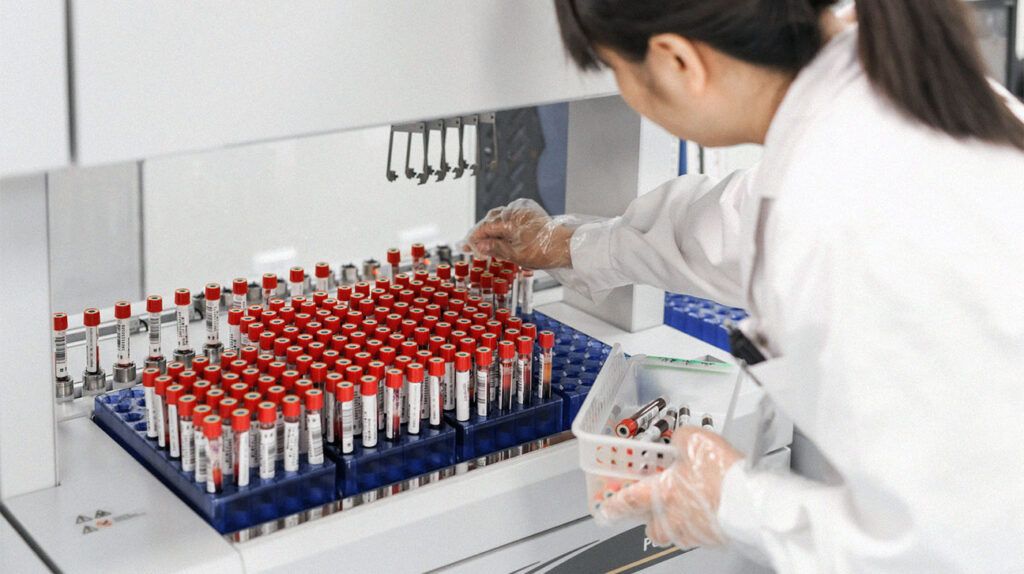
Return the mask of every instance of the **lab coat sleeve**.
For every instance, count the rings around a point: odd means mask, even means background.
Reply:
[[[634,200],[623,216],[602,222],[583,225],[576,230],[571,241],[572,272],[568,273],[572,286],[595,299],[613,287],[634,283],[644,283],[669,291],[698,295],[714,299],[722,303],[739,306],[745,303],[740,270],[742,233],[748,218],[746,210],[753,201],[750,183],[753,170],[736,172],[719,182],[705,176],[681,176]]]

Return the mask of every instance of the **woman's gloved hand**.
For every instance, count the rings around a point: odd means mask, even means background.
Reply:
[[[492,209],[467,235],[465,249],[483,257],[490,257],[513,262],[526,269],[546,269],[571,267],[570,242],[574,229],[560,218],[551,218],[534,200],[518,199],[504,207]]]
[[[727,472],[743,455],[717,434],[694,427],[683,427],[674,431],[673,444],[677,451],[675,462],[664,471],[622,488],[613,496],[602,502],[600,511],[608,521],[638,519],[647,523],[646,534],[655,545],[665,546],[671,543],[683,548],[721,544],[724,540],[718,525],[717,516],[723,480]]]

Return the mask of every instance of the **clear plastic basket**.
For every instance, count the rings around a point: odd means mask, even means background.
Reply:
[[[619,437],[613,433],[618,422],[658,397],[663,397],[669,407],[687,406],[690,412],[690,424],[699,426],[704,415],[711,416],[714,431],[733,440],[727,433],[740,393],[742,379],[738,367],[732,365],[694,361],[680,361],[670,365],[662,361],[654,361],[643,355],[627,358],[616,344],[571,428],[578,440],[581,466],[586,475],[588,491],[588,506],[594,518],[601,519],[596,511],[603,500],[625,485],[662,470],[674,462],[675,452],[672,445]],[[754,430],[752,425],[744,425],[743,434],[750,434]],[[747,440],[738,440],[744,443],[752,443],[752,436]]]

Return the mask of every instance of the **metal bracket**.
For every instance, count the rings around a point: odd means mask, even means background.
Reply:
[[[477,126],[479,137],[479,124],[488,124],[492,125],[492,142],[493,158],[486,168],[494,170],[497,166],[498,139],[496,131],[495,112],[478,114],[391,126],[389,138],[386,177],[391,182],[397,181],[401,175],[392,167],[395,133],[406,133],[406,144],[404,174],[407,179],[417,179],[420,185],[427,183],[431,175],[437,175],[436,181],[444,181],[449,173],[453,173],[455,179],[461,178],[468,168],[473,176],[479,172],[479,141],[475,162],[471,164],[466,161],[465,152],[465,125]],[[447,160],[447,134],[449,127],[458,129],[459,155],[455,166],[450,165]],[[439,132],[441,149],[439,169],[434,169],[429,162],[430,135],[433,130]],[[422,134],[423,152],[422,167],[418,173],[412,166],[411,149],[414,134]]]

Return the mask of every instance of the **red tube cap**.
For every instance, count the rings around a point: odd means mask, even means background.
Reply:
[[[100,322],[100,311],[95,308],[89,308],[84,310],[83,317],[83,324],[87,327],[94,327],[99,326]]]
[[[335,393],[338,401],[343,402],[353,401],[355,394],[355,388],[352,382],[348,381],[343,381],[337,385]]]
[[[318,410],[322,409],[324,402],[323,392],[318,389],[311,389],[306,391],[305,398],[306,409],[309,411]]]
[[[232,429],[237,433],[250,430],[251,422],[250,411],[246,408],[238,408],[231,412]]]
[[[550,331],[541,331],[539,334],[539,343],[541,348],[545,349],[549,349],[553,348],[554,344],[554,333]]]
[[[189,305],[191,302],[191,295],[189,290],[185,288],[180,288],[175,290],[175,305],[180,306]]]
[[[476,363],[478,367],[487,367],[491,365],[493,360],[492,350],[487,347],[478,347],[475,352]]]
[[[158,295],[152,295],[147,297],[146,304],[146,308],[147,312],[152,313],[159,313],[163,311],[162,297]]]
[[[258,404],[258,416],[260,424],[271,424],[276,423],[277,417],[277,409],[275,403],[268,401],[264,401]]]
[[[446,369],[445,359],[440,357],[434,357],[429,360],[428,364],[429,374],[432,376],[439,377],[444,376]]]
[[[248,281],[243,278],[235,278],[232,283],[232,293],[235,295],[246,295],[248,291]]]
[[[300,416],[301,404],[299,397],[295,395],[290,395],[283,398],[282,403],[282,409],[285,417],[296,417]]]
[[[299,283],[304,281],[305,277],[305,273],[302,267],[295,266],[289,269],[289,278],[290,282],[295,283]]]
[[[514,359],[516,353],[515,344],[510,341],[503,341],[498,344],[499,356],[502,360]]]
[[[217,283],[208,283],[205,287],[205,299],[208,301],[219,301],[221,294],[221,286]]]

